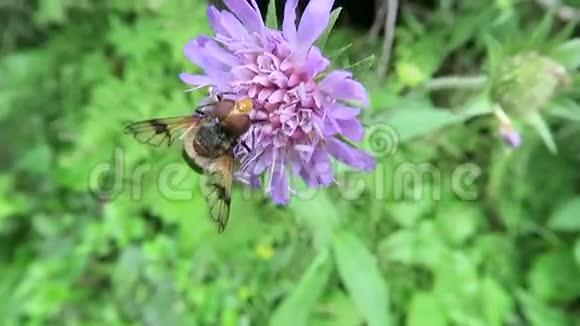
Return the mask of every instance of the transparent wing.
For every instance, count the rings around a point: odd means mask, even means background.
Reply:
[[[232,154],[222,156],[215,161],[207,172],[207,178],[206,185],[207,189],[206,200],[207,200],[211,218],[218,224],[218,232],[223,232],[229,220],[229,216],[231,200],[231,188],[232,184],[234,160]]]
[[[133,134],[136,139],[141,143],[159,146],[166,142],[167,146],[171,146],[176,139],[180,137],[181,133],[180,131],[184,131],[193,126],[197,126],[201,120],[201,116],[184,116],[180,117],[153,119],[135,122],[130,124],[125,127],[124,132],[128,134]]]

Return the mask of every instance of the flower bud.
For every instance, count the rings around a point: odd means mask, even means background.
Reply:
[[[565,68],[555,61],[549,58],[538,54],[534,52],[529,52],[516,55],[505,59],[497,68],[492,79],[491,90],[491,96],[493,101],[499,104],[508,115],[525,117],[529,115],[537,112],[544,107],[547,102],[553,97],[558,87],[569,84],[570,78]]]

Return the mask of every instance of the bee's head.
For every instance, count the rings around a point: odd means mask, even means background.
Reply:
[[[245,99],[238,100],[236,101],[235,106],[235,110],[236,110],[241,113],[249,113],[250,111],[253,107],[253,103],[252,99],[248,98],[243,98]]]

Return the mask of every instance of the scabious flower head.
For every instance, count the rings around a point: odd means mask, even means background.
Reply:
[[[200,75],[184,73],[180,75],[182,80],[197,87],[212,86],[219,92],[230,92],[253,99],[255,105],[250,117],[255,121],[251,129],[242,138],[248,144],[256,144],[249,154],[238,148],[236,154],[241,163],[237,176],[253,185],[260,186],[263,174],[267,176],[266,185],[275,203],[286,204],[290,197],[289,176],[298,175],[311,187],[329,186],[334,180],[330,157],[362,171],[372,171],[375,167],[375,161],[370,155],[343,142],[339,136],[354,141],[361,141],[365,131],[357,118],[361,109],[344,104],[356,102],[364,106],[369,105],[365,88],[358,82],[353,80],[350,72],[342,70],[326,71],[330,62],[314,44],[328,24],[333,0],[312,0],[305,9],[297,27],[296,22],[296,8],[298,0],[286,0],[282,30],[274,30],[265,26],[255,0],[223,0],[229,10],[221,11],[212,6],[208,12],[210,24],[215,33],[214,37],[200,36],[185,46],[185,54],[195,64],[203,68],[204,74]]]
[[[527,52],[508,57],[503,60],[494,72],[491,84],[491,94],[492,100],[500,105],[507,114],[517,116],[525,116],[530,114],[534,114],[545,107],[548,102],[553,98],[558,88],[562,86],[566,85],[570,82],[570,78],[565,68],[559,63],[548,57],[539,54],[535,52]]]
[[[495,112],[500,124],[499,133],[511,147],[518,147],[522,142],[521,136],[513,126],[512,118],[528,122],[540,113],[554,96],[558,88],[570,84],[570,77],[564,66],[550,58],[534,52],[525,52],[505,58],[493,72],[490,92],[491,98],[496,104]]]

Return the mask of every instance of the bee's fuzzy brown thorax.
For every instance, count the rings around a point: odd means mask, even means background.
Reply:
[[[221,123],[225,131],[229,133],[233,137],[239,137],[249,130],[251,122],[249,115],[247,114],[253,105],[252,100],[246,99],[236,101],[228,99],[223,99],[215,104],[213,110],[213,114]]]
[[[222,121],[226,119],[230,114],[234,108],[235,106],[235,102],[231,100],[224,100],[217,102],[214,106],[213,110],[213,114],[217,117],[219,121]]]
[[[232,113],[223,120],[222,123],[224,127],[232,136],[237,137],[241,136],[249,130],[251,123],[250,117],[246,114]]]

